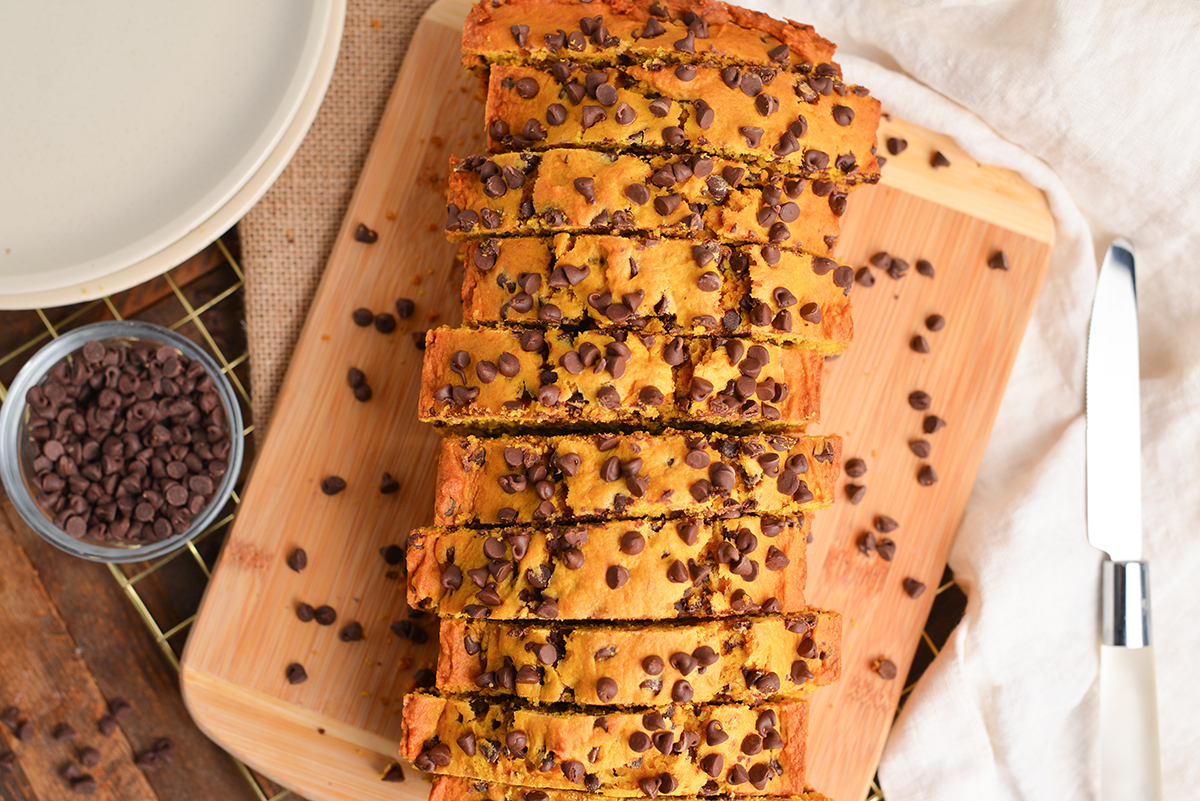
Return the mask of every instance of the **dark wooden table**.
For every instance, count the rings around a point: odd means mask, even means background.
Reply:
[[[32,740],[23,743],[9,726],[0,724],[0,756],[10,751],[17,757],[11,773],[0,767],[0,800],[45,801],[78,797],[60,773],[87,746],[101,752],[101,764],[85,769],[100,785],[94,798],[146,801],[251,801],[279,797],[280,788],[252,775],[198,731],[188,715],[177,686],[177,660],[236,503],[231,502],[224,524],[168,562],[128,564],[115,570],[71,557],[46,543],[27,527],[0,489],[0,712],[13,705],[34,728]],[[236,239],[232,234],[165,275],[105,300],[40,312],[0,312],[0,386],[8,387],[20,367],[54,332],[116,317],[146,320],[172,327],[201,344],[230,367],[242,391],[249,392],[241,277],[236,258]],[[145,772],[134,761],[164,738],[172,740],[174,761]],[[99,732],[97,723],[119,699],[131,707],[111,737]],[[65,722],[78,734],[72,741],[55,740],[54,729]],[[246,466],[252,462],[252,438],[247,438]]]

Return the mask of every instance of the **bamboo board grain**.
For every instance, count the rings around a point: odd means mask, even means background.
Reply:
[[[414,671],[434,666],[436,642],[417,647],[390,634],[389,623],[406,618],[402,582],[380,556],[379,548],[402,542],[409,528],[430,522],[437,434],[414,420],[421,359],[409,333],[459,321],[458,272],[450,268],[454,250],[442,237],[446,159],[482,150],[482,114],[458,58],[463,1],[444,0],[433,7],[418,27],[300,340],[268,436],[184,654],[182,682],[186,702],[201,728],[258,771],[314,800],[424,799],[428,787],[409,766],[403,786],[377,780],[396,752],[402,694],[414,686]],[[810,596],[815,603],[842,611],[847,618],[843,683],[816,696],[810,761],[812,785],[842,801],[863,798],[885,740],[903,682],[882,682],[869,668],[876,656],[888,656],[906,673],[972,485],[1009,372],[1048,264],[1053,228],[1045,199],[1011,172],[977,164],[946,138],[898,121],[888,121],[880,134],[906,137],[910,147],[886,167],[883,184],[853,194],[838,255],[856,266],[878,249],[936,265],[934,281],[911,273],[897,282],[880,273],[875,288],[854,287],[856,343],[844,357],[827,363],[823,430],[844,434],[847,454],[868,461],[866,500],[856,507],[844,501],[817,519],[810,559]],[[907,442],[919,431],[922,415],[909,409],[905,397],[916,388],[927,390],[948,427],[930,437],[939,484],[919,488]],[[877,512],[899,519],[895,562],[862,558],[853,542]],[[349,314],[358,306],[386,312],[400,296],[416,299],[417,313],[390,336],[352,325]],[[932,311],[947,316],[947,329],[931,335],[932,353],[917,355],[906,344]],[[336,607],[339,621],[331,628],[298,622],[293,611],[299,601]],[[364,370],[375,393],[370,402],[356,402],[345,383],[351,366]],[[310,566],[300,574],[287,569],[283,558],[295,546],[307,550]],[[914,602],[899,591],[904,576],[920,578],[931,590]],[[348,489],[332,498],[320,494],[319,481],[330,474],[346,478]],[[366,640],[343,644],[336,633],[351,620],[363,623]],[[986,269],[986,256],[1002,247],[1014,266],[1008,273]],[[305,664],[310,680],[289,686],[283,672],[293,660]],[[377,491],[384,470],[400,480],[400,493],[384,496]],[[360,244],[352,235],[360,222],[379,232],[377,244]],[[934,172],[928,162],[935,148],[948,155],[953,166]]]

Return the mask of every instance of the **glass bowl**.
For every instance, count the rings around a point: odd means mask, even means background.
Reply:
[[[109,321],[72,329],[46,345],[25,364],[10,387],[5,401],[0,407],[0,478],[15,508],[28,525],[51,544],[75,556],[93,561],[117,563],[146,561],[165,555],[185,545],[213,523],[233,493],[244,457],[243,421],[233,388],[215,361],[201,347],[179,334],[161,326],[138,321]],[[34,441],[25,430],[30,416],[27,394],[31,389],[42,384],[55,365],[80,351],[92,339],[107,345],[155,344],[169,346],[202,365],[213,381],[224,409],[230,440],[226,472],[221,478],[209,503],[193,517],[187,529],[157,542],[135,543],[103,543],[73,537],[53,523],[53,519],[36,503],[32,459],[26,444]]]

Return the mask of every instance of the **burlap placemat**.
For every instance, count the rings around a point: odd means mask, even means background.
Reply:
[[[432,0],[349,0],[345,30],[331,85],[313,125],[297,153],[276,183],[238,225],[246,275],[246,321],[256,438],[262,438],[292,352],[415,27]]]

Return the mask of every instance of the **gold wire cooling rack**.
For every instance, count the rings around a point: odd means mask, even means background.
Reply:
[[[232,233],[181,266],[135,289],[64,309],[36,310],[29,313],[0,313],[5,329],[14,328],[24,336],[0,356],[0,403],[6,398],[7,384],[39,346],[71,328],[101,320],[134,318],[166,325],[207,347],[230,379],[242,402],[247,436],[255,429],[250,416],[248,353],[242,327],[243,271],[231,249],[237,246]],[[188,628],[194,623],[200,596],[240,501],[240,482],[223,516],[184,548],[156,561],[137,565],[108,565],[112,576],[125,594],[170,665],[177,671]],[[962,615],[966,600],[948,568],[940,584],[901,698],[902,706],[917,680],[937,654]],[[182,567],[199,572],[198,581],[167,584],[181,587],[179,598],[151,598],[142,588],[150,577]],[[288,790],[279,789],[235,759],[236,766],[259,801],[301,800]],[[37,314],[32,326],[8,325],[10,316]],[[866,801],[884,801],[877,781],[872,782]],[[252,453],[247,454],[246,465],[252,462]]]

